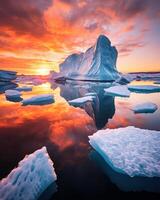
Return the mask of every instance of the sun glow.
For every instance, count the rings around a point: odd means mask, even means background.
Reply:
[[[41,67],[36,70],[36,74],[41,75],[48,75],[50,70],[50,69],[44,66],[45,67]]]

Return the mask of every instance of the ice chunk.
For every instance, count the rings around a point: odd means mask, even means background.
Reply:
[[[159,177],[160,177],[160,131],[149,130],[141,129],[130,126],[130,127],[114,129],[109,129],[97,131],[96,133],[89,137],[89,142],[96,151],[98,151],[107,163],[116,171],[121,173],[125,173],[132,177],[135,176]]]
[[[32,91],[32,87],[28,86],[23,86],[21,87],[17,87],[16,90],[19,91]]]
[[[21,94],[19,91],[13,90],[6,90],[5,93],[6,97],[18,98],[22,95]]]
[[[134,112],[137,113],[151,113],[155,112],[158,108],[156,104],[150,102],[146,102],[146,103],[136,105],[133,109]]]
[[[28,99],[23,100],[22,103],[24,105],[43,105],[50,104],[54,102],[54,96],[50,94],[42,94],[44,95],[39,95],[32,97]]]
[[[156,82],[153,83],[155,84],[160,84],[160,81],[156,81]]]
[[[149,93],[156,92],[160,92],[160,87],[159,86],[149,85],[129,85],[128,88],[130,91],[138,93]]]
[[[89,92],[84,95],[86,96],[96,96],[98,94],[95,92]]]
[[[93,96],[84,96],[86,97],[82,97],[68,101],[69,104],[74,106],[78,105],[76,106],[83,104],[87,102],[92,102],[95,97]]]
[[[9,175],[5,178],[0,181],[0,199],[5,200],[36,200],[44,191],[51,184],[57,179],[53,166],[53,163],[49,157],[48,153],[47,152],[46,147],[44,147],[27,156],[21,161],[19,163],[17,168],[13,169]]]
[[[130,96],[130,92],[127,87],[128,86],[122,86],[116,85],[118,86],[114,86],[104,89],[106,94],[108,94],[106,95],[110,94],[115,96],[128,97]]]
[[[0,81],[8,81],[6,82],[11,81],[15,79],[16,79],[17,75],[16,77],[17,72],[4,70],[0,70]]]

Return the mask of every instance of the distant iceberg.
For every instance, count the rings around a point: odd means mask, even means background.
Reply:
[[[24,99],[22,102],[22,104],[25,105],[44,105],[54,103],[54,96],[50,94],[42,94],[44,95],[39,95],[31,97],[32,98]]]
[[[127,87],[128,86],[124,86],[118,85],[117,86],[113,86],[108,88],[105,88],[104,90],[107,95],[111,95],[125,97],[129,97],[130,96],[130,92]]]
[[[32,91],[32,87],[30,86],[23,86],[15,88],[17,91]]]
[[[139,104],[134,107],[133,110],[135,113],[153,113],[158,109],[157,105],[151,102],[147,102],[145,103]]]
[[[132,177],[135,176],[160,177],[160,144],[160,132],[158,131],[141,129],[129,126],[131,127],[112,129],[101,130],[97,132],[91,136],[89,136],[89,142],[93,148],[97,151],[112,168],[117,172],[127,174]]]
[[[148,85],[128,85],[128,89],[133,92],[142,93],[149,93],[160,92],[160,86]]]
[[[100,35],[97,40],[95,45],[94,45],[88,49],[85,53],[73,54],[67,57],[64,62],[60,64],[60,71],[59,76],[73,79],[90,80],[96,80],[103,81],[101,80],[108,81],[113,81],[119,78],[120,76],[116,68],[116,64],[118,52],[114,46],[111,46],[111,42],[110,41],[106,36],[102,35]],[[53,71],[49,76],[58,78],[58,74]]]
[[[26,156],[23,160],[19,162],[18,167],[12,170],[10,174],[5,178],[0,181],[0,199],[5,200],[35,200],[47,189],[49,185],[56,181],[57,177],[53,167],[53,163],[50,158],[47,152],[46,147],[44,147],[40,149],[31,154]]]

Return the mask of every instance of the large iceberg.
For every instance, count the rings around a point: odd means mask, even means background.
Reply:
[[[145,103],[139,104],[134,107],[133,110],[135,113],[154,113],[158,108],[156,104],[151,102],[147,102]]]
[[[159,177],[160,177],[160,132],[158,131],[141,129],[130,126],[130,127],[121,128],[115,129],[111,129],[101,130],[97,132],[91,136],[89,136],[89,142],[94,149],[99,152],[106,162],[116,171],[120,173],[125,173],[132,177],[135,176]]]
[[[129,97],[130,96],[130,92],[127,87],[127,86],[122,85],[124,86],[118,85],[117,86],[113,86],[108,88],[105,88],[104,90],[107,95],[111,95],[125,97]]]
[[[54,96],[50,94],[42,94],[44,95],[39,95],[31,97],[32,98],[24,99],[22,102],[22,104],[25,105],[44,105],[54,103]]]
[[[102,35],[100,35],[97,40],[95,45],[94,45],[88,49],[85,53],[73,54],[67,57],[64,62],[60,64],[60,75],[69,78],[80,79],[87,80],[85,79],[92,80],[96,80],[113,81],[120,77],[120,75],[117,70],[116,67],[116,62],[118,53],[115,47],[111,46],[111,42],[110,41],[106,36]]]
[[[53,163],[49,157],[49,156],[47,152],[46,147],[44,147],[27,156],[21,161],[19,163],[17,168],[13,169],[9,175],[5,178],[0,181],[0,199],[3,200],[36,200],[52,183],[56,181],[57,178],[53,167]]]

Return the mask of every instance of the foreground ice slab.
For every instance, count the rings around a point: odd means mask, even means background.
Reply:
[[[135,113],[151,113],[155,112],[158,108],[156,104],[150,102],[146,102],[148,103],[139,104],[134,107],[133,110]]]
[[[19,163],[17,168],[13,169],[9,175],[5,178],[1,180],[0,185],[0,199],[5,200],[36,200],[44,191],[51,184],[57,179],[53,166],[53,163],[49,157],[48,153],[47,152],[46,147],[44,147],[27,156]]]
[[[156,92],[160,92],[160,87],[159,86],[149,85],[129,85],[128,88],[129,90],[134,92],[141,93],[149,93]]]
[[[84,96],[86,97],[82,97],[72,100],[68,101],[69,104],[74,106],[78,105],[77,106],[85,103],[90,101],[91,103],[95,97],[93,96]]]
[[[14,90],[6,90],[5,93],[6,97],[11,98],[9,97],[15,98],[19,98],[21,95],[22,94],[18,91]]]
[[[22,103],[24,105],[43,105],[50,104],[54,102],[54,96],[49,94],[42,94],[44,95],[39,95],[32,97],[28,99],[23,100]]]
[[[105,90],[105,93],[110,94],[115,96],[128,97],[130,96],[130,92],[127,87],[128,86],[112,86],[114,87],[110,87],[103,90]]]
[[[32,91],[32,87],[28,86],[23,86],[21,87],[17,87],[16,90],[19,91]]]
[[[112,129],[101,130],[97,132],[93,135],[89,137],[89,142],[96,151],[101,154],[105,161],[116,171],[121,173],[125,173],[132,177],[135,176],[159,177],[160,177],[160,138],[160,131],[148,130],[131,127]]]

